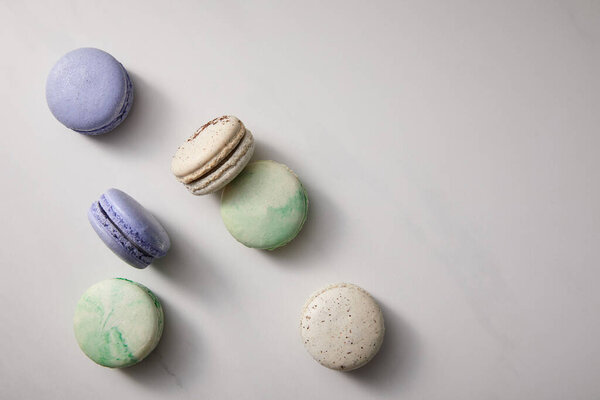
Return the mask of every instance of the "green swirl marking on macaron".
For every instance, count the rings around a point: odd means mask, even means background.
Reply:
[[[99,282],[88,289],[81,298],[77,305],[74,318],[74,327],[76,339],[84,353],[95,362],[103,366],[116,368],[130,366],[142,360],[155,348],[161,336],[163,327],[163,312],[159,300],[149,289],[142,285],[125,279],[116,278]]]
[[[300,231],[307,217],[308,205],[308,198],[304,188],[295,174],[285,165],[272,161],[258,161],[251,164],[232,182],[224,189],[221,205],[221,212],[222,218],[229,232],[239,241],[248,247],[271,250],[282,246],[290,242]]]

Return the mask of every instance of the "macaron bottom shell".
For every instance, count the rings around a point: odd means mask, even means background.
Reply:
[[[149,289],[138,283],[122,278],[115,278],[102,281],[90,287],[82,296],[77,304],[74,316],[73,324],[76,339],[82,351],[91,359],[98,364],[106,367],[115,368],[127,367],[136,364],[148,356],[157,345],[162,335],[164,320],[164,313],[160,301]]]

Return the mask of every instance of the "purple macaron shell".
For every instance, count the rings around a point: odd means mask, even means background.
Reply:
[[[133,85],[124,67],[111,55],[101,50],[93,48],[81,48],[72,51],[63,56],[53,67],[47,79],[46,88],[46,95],[48,106],[55,117],[68,128],[87,135],[99,135],[110,131],[120,124],[126,117],[131,107],[133,99]]]
[[[122,123],[129,113],[130,110],[133,103],[134,94],[133,90],[133,86],[129,76],[125,70],[123,69],[125,71],[127,82],[127,92],[125,101],[122,108],[117,116],[108,124],[102,127],[92,131],[86,131],[74,130],[79,133],[87,135],[100,135],[109,132],[113,130]]]
[[[161,257],[166,254],[170,246],[170,240],[166,231],[153,215],[134,199],[125,193],[117,189],[109,189],[100,197],[99,204],[115,226],[126,236],[128,240],[148,254],[154,257]]]
[[[136,248],[113,224],[101,208],[98,202],[94,202],[88,211],[88,219],[94,230],[106,245],[118,256],[124,261],[133,266],[142,269],[148,266],[152,262],[153,257]]]

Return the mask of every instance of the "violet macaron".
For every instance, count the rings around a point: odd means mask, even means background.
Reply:
[[[95,231],[102,240],[116,255],[129,264],[137,268],[145,268],[157,258],[165,256],[170,246],[170,239],[165,229],[152,214],[133,198],[120,190],[112,188],[100,196],[100,199],[92,204],[88,212],[88,219]]]
[[[46,84],[46,97],[49,108],[56,119],[68,128],[86,135],[99,135],[109,132],[114,129],[128,116],[133,100],[133,87],[130,77],[122,64],[109,54],[96,48],[81,48],[69,52],[59,59],[49,73]]]

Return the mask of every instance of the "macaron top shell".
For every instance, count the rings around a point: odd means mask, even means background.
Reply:
[[[107,127],[124,112],[129,93],[127,73],[120,63],[111,55],[101,50],[93,48],[81,48],[72,51],[63,56],[53,67],[47,79],[46,90],[47,103],[51,111],[58,120],[69,128],[83,133],[90,132]]]
[[[349,371],[363,366],[373,358],[380,348],[383,340],[385,330],[383,317],[380,307],[370,295],[363,289],[355,285],[346,283],[341,283],[328,286],[318,291],[309,298],[302,311],[300,326],[305,347],[313,358],[326,367],[342,371]]]
[[[95,362],[106,367],[117,368],[130,366],[144,359],[157,345],[162,334],[164,317],[162,307],[158,299],[149,289],[142,285],[122,278],[115,278],[102,281],[90,287],[81,297],[76,307],[73,323],[76,338],[82,351]]]
[[[248,247],[271,250],[286,244],[294,238],[300,231],[306,219],[308,210],[308,198],[304,189],[296,175],[285,165],[269,160],[264,160],[250,163],[223,191],[221,205],[221,215],[227,229],[237,240]]]
[[[222,116],[211,121],[204,125],[197,131],[182,145],[177,150],[172,160],[171,169],[177,179],[184,183],[189,183],[201,177],[217,166],[236,146],[245,134],[245,128],[242,122],[237,118],[233,116]]]
[[[104,193],[100,198],[99,203],[110,219],[123,234],[133,243],[138,247],[153,257],[161,257],[165,255],[170,247],[170,239],[166,231],[163,227],[149,211],[129,195],[117,189],[111,188]]]

